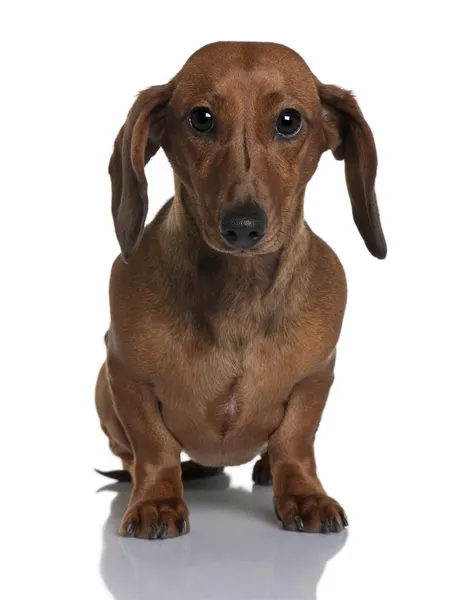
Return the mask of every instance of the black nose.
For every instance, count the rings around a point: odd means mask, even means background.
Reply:
[[[267,226],[267,218],[265,212],[259,206],[251,206],[241,205],[227,211],[222,211],[220,221],[220,230],[224,238],[232,247],[249,249],[253,247],[262,239],[266,232]]]

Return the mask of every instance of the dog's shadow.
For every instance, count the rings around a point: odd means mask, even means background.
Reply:
[[[190,511],[192,533],[182,538],[163,541],[149,541],[118,537],[119,523],[128,503],[130,491],[129,484],[114,484],[103,487],[98,492],[113,491],[118,493],[112,502],[110,514],[103,528],[103,546],[100,566],[102,578],[115,600],[144,600],[157,598],[186,599],[198,598],[222,600],[239,599],[314,599],[319,581],[329,560],[341,550],[347,540],[347,532],[327,535],[304,534],[281,531],[274,515],[271,489],[254,487],[252,491],[230,487],[230,480],[226,473],[213,478],[185,484],[185,498]]]

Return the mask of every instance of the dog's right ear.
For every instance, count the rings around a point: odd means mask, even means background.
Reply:
[[[164,132],[164,115],[166,106],[170,99],[173,89],[172,81],[166,85],[151,87],[141,92],[129,112],[127,118],[114,143],[114,150],[109,163],[112,191],[112,212],[116,234],[121,250],[122,257],[125,263],[136,250],[142,238],[148,206],[147,185],[144,169],[145,165],[159,149]]]

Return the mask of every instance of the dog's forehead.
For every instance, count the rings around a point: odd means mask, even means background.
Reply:
[[[278,63],[278,61],[286,63],[290,68],[296,65],[304,66],[305,62],[299,54],[292,49],[284,45],[270,42],[216,42],[204,46],[192,54],[186,62],[184,68],[189,68],[193,66],[199,67],[204,64],[208,64],[211,68],[226,68],[231,63],[241,63],[247,69],[259,64],[265,65],[269,63],[273,65]]]
[[[175,79],[179,86],[181,99],[188,101],[191,96],[203,93],[228,93],[232,91],[241,92],[242,86],[245,93],[253,93],[253,87],[258,92],[270,93],[286,89],[291,92],[310,97],[316,90],[316,80],[303,58],[289,47],[273,43],[251,42],[217,42],[200,48],[189,58]]]

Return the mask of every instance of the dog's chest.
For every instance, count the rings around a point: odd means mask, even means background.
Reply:
[[[210,346],[193,353],[189,342],[179,349],[179,368],[176,373],[167,369],[159,380],[157,393],[161,402],[164,419],[168,427],[194,459],[208,461],[208,455],[223,455],[224,464],[240,462],[247,460],[260,451],[271,433],[279,426],[284,414],[284,408],[293,385],[300,377],[299,370],[306,368],[299,360],[291,361],[292,350],[288,350],[288,344],[258,336]],[[207,455],[198,454],[203,450]]]
[[[234,465],[249,461],[263,449],[271,432],[279,426],[284,414],[284,404],[281,390],[272,388],[265,377],[256,378],[254,372],[247,367],[242,371],[218,364],[218,370],[213,370],[205,377],[193,378],[184,389],[180,389],[178,398],[166,398],[168,402],[162,401],[162,415],[167,427],[180,442],[183,448],[192,459],[207,465]]]
[[[161,320],[157,329],[152,329],[158,336],[151,338],[149,353],[153,360],[151,368],[155,370],[155,393],[161,405],[164,421],[183,447],[192,449],[191,457],[201,460],[203,456],[195,454],[197,448],[211,449],[212,454],[223,454],[233,447],[236,453],[247,447],[255,454],[281,422],[289,395],[295,384],[310,373],[318,357],[310,349],[310,319],[302,325],[300,318],[302,313],[287,311],[281,299],[276,299],[273,305],[256,295],[240,293],[231,296],[221,312],[219,303],[213,302],[212,311],[195,303],[187,311],[179,313],[177,327],[169,327],[166,320]],[[317,335],[313,347],[319,348]],[[235,460],[243,462],[237,453]],[[225,465],[230,459],[224,457]]]
[[[214,402],[214,406],[207,408],[213,410],[216,423],[216,428],[219,429],[221,435],[225,436],[235,425],[238,415],[240,407],[239,400],[239,388],[238,380],[235,379],[229,389],[226,397]]]

